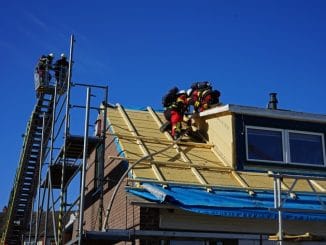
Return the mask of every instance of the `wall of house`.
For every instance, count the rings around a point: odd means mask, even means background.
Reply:
[[[105,148],[104,174],[103,197],[103,205],[102,222],[104,222],[105,216],[105,212],[111,200],[112,195],[118,182],[128,166],[126,162],[120,159],[111,158],[112,156],[117,157],[121,157],[121,151],[117,151],[116,143],[113,137],[109,136],[106,141]],[[127,201],[127,197],[125,189],[128,180],[125,179],[118,190],[113,202],[112,208],[110,212],[108,223],[108,227],[112,229],[139,229],[140,225],[140,207],[131,204]],[[85,198],[85,205],[84,220],[85,222],[84,229],[90,231],[100,231],[100,217],[101,219],[100,210],[100,192],[95,187],[95,150],[89,157],[85,183],[87,188]],[[124,242],[120,244],[125,244]]]
[[[161,209],[160,214],[160,229],[183,230],[209,232],[229,232],[249,234],[264,234],[275,235],[278,231],[278,224],[277,220],[261,219],[254,219],[234,218],[202,215],[180,210],[173,210]],[[284,233],[289,234],[301,235],[308,232],[320,236],[326,236],[326,222],[298,221],[294,221],[284,220],[283,223]],[[255,243],[248,243],[251,245]]]
[[[233,116],[230,114],[221,114],[217,115],[213,115],[204,117],[198,119],[199,129],[202,134],[208,139],[209,143],[214,144],[214,150],[218,155],[226,166],[234,167],[235,163],[234,158],[235,160],[234,153],[234,137]]]
[[[264,127],[276,129],[282,129],[299,131],[320,133],[326,136],[326,124],[324,123],[309,122],[297,120],[282,119],[276,118],[271,118],[259,116],[236,114],[234,117],[234,123],[236,143],[236,148],[235,150],[237,158],[238,169],[250,170],[257,171],[265,170],[267,169],[276,172],[298,173],[303,174],[310,175],[312,171],[316,174],[320,174],[325,175],[326,171],[325,166],[316,166],[292,164],[286,164],[286,168],[284,163],[272,163],[267,161],[263,164],[260,162],[250,161],[246,159],[246,137],[245,126]],[[326,144],[325,147],[325,152],[326,150]]]

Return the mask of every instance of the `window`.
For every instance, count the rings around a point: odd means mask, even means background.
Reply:
[[[247,159],[254,160],[272,161],[283,162],[283,147],[282,132],[280,131],[265,130],[253,128],[247,128],[247,140],[248,150]]]
[[[252,161],[272,162],[279,163],[285,163],[303,165],[325,166],[325,154],[324,135],[321,133],[317,133],[301,131],[296,131],[281,129],[247,126],[246,129],[246,156],[247,160]]]
[[[290,157],[290,162],[294,163],[311,164],[324,165],[324,152],[323,139],[322,135],[311,134],[294,132],[289,132],[289,143],[290,153],[291,159]]]

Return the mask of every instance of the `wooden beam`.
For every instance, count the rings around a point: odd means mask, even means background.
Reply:
[[[137,179],[127,178],[128,182],[143,183],[153,183],[160,184],[165,185],[163,184],[170,185],[188,186],[197,187],[201,187],[208,188],[212,189],[212,188],[224,190],[239,190],[248,191],[247,188],[245,188],[241,186],[237,187],[224,185],[212,185],[208,184],[192,183],[188,182],[170,181],[160,181],[151,179],[147,179],[135,178]],[[258,187],[254,189],[257,190],[262,190],[266,191],[266,190],[270,191],[272,189],[264,188],[258,188]]]
[[[175,149],[180,155],[183,160],[190,165],[190,168],[192,172],[196,177],[199,182],[204,185],[208,185],[207,181],[204,178],[196,168],[197,167],[194,167],[192,162],[178,145],[176,145]],[[159,128],[160,127],[162,126],[162,123],[160,119],[151,107],[147,107],[147,109],[152,116],[153,118],[156,122]],[[164,133],[168,140],[173,140],[171,136],[168,132],[164,132]],[[211,192],[213,190],[209,187],[207,187],[207,191]]]
[[[250,196],[254,195],[254,192],[250,187],[242,178],[237,172],[233,170],[232,172],[231,170],[231,176],[233,176],[236,181],[244,188],[246,188],[248,193],[249,193]]]
[[[159,161],[147,159],[143,160],[144,163],[148,162],[152,162],[158,165],[168,166],[172,167],[189,168],[192,166],[200,169],[204,169],[215,170],[221,172],[231,172],[232,170],[231,168],[227,168],[222,166],[221,167],[217,166],[205,166],[198,164],[192,164],[191,166],[187,163],[174,162],[170,161]],[[132,158],[128,158],[113,156],[107,156],[111,159],[121,160],[125,160],[130,162],[132,163],[137,161],[139,159]]]
[[[139,137],[139,135],[136,129],[129,118],[123,107],[119,104],[117,104],[118,111],[119,111],[128,127],[128,128],[130,132],[133,136]],[[151,166],[154,173],[158,180],[163,181],[165,181],[165,179],[160,171],[154,163],[151,163]],[[137,140],[136,138],[137,143],[139,146],[144,155],[150,155],[150,153],[143,141],[143,140],[138,138]],[[152,156],[151,159],[153,159]]]
[[[323,187],[318,183],[314,180],[309,180],[312,185],[313,185],[322,192],[326,192],[326,189]]]
[[[133,135],[129,135],[114,133],[107,133],[107,135],[119,137],[117,138],[122,139],[126,139],[135,140],[140,139],[147,142],[150,142],[162,144],[170,144],[174,141],[172,139],[170,140],[160,138],[156,138],[138,135],[138,136]],[[215,146],[213,144],[203,143],[191,142],[183,141],[179,141],[179,142],[175,144],[187,146],[193,146],[197,148],[205,148],[210,149]]]

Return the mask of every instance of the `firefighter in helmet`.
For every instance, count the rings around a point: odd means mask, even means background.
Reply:
[[[166,120],[170,122],[171,128],[171,136],[172,136],[174,140],[176,140],[181,136],[182,130],[182,123],[184,120],[186,110],[187,112],[188,106],[188,98],[187,94],[185,90],[179,90],[176,95],[175,100],[165,109],[164,113]]]

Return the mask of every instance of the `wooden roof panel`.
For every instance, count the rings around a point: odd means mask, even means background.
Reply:
[[[189,146],[187,147],[181,147],[183,150],[187,155],[192,162],[198,164],[202,164],[205,166],[224,166],[224,165],[218,157],[213,153],[211,149],[199,148],[195,146]]]
[[[266,173],[243,172],[225,168],[226,165],[209,144],[199,144],[188,139],[176,145],[171,139],[171,137],[159,131],[160,125],[165,121],[163,113],[157,113],[148,108],[148,111],[132,110],[124,110],[119,104],[117,108],[108,108],[108,119],[111,132],[119,138],[119,143],[124,153],[124,157],[132,164],[148,153],[151,154],[161,151],[169,145],[174,146],[156,155],[149,159],[144,160],[134,168],[132,172],[133,178],[146,179],[159,182],[182,183],[207,186],[221,186],[253,190],[258,189],[273,190],[273,178]],[[307,191],[312,192],[308,182],[304,180],[299,180],[296,185],[293,191]],[[313,185],[318,191],[326,192],[326,185],[325,181],[316,181]],[[283,189],[286,190],[291,187],[294,180],[284,179]]]
[[[162,166],[161,168],[160,166],[160,170],[166,180],[166,181],[177,182],[192,183],[199,184],[199,183],[194,174],[188,169],[184,169],[174,168]]]
[[[238,171],[239,176],[244,180],[246,184],[254,189],[256,188],[259,189],[273,189],[273,178],[267,176],[266,174],[258,173],[240,172]]]
[[[304,191],[309,192],[313,191],[309,184],[308,185],[308,180],[300,179],[298,180],[297,180],[294,186],[293,191]],[[294,182],[296,180],[292,179],[283,178],[284,183],[290,188]]]
[[[133,170],[133,174],[135,178],[155,179],[156,179],[155,175],[152,169],[150,164],[139,164],[138,166],[137,164]]]
[[[218,171],[214,170],[199,170],[199,171],[208,183],[209,184],[213,186],[221,186],[230,187],[234,188],[239,187],[239,183],[235,180],[229,172]]]
[[[319,189],[324,190],[322,191],[326,191],[326,181],[313,181],[315,182],[318,187],[319,185],[319,188],[317,187]]]

